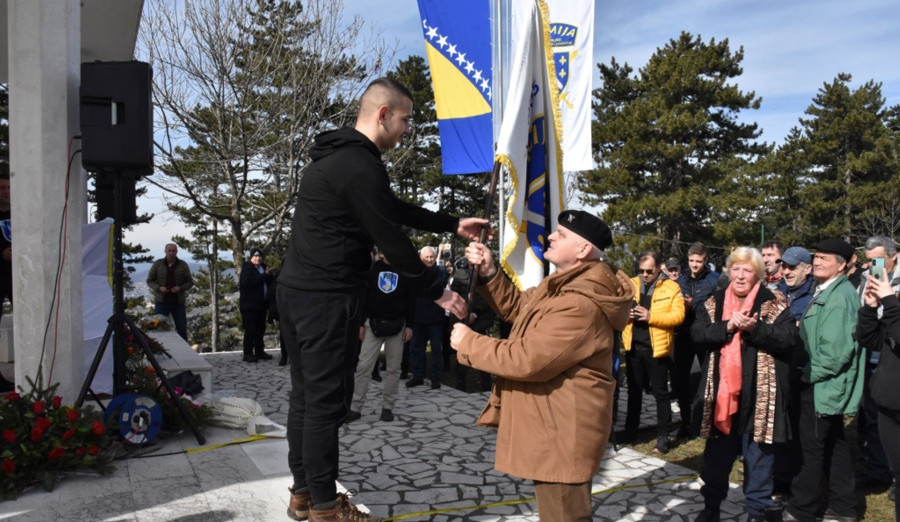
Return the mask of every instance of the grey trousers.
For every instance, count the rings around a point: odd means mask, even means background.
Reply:
[[[383,344],[386,358],[386,369],[383,375],[383,409],[393,409],[397,397],[401,362],[402,361],[403,343],[402,338],[405,327],[399,333],[389,337],[376,337],[372,330],[368,320],[365,321],[365,337],[361,345],[359,360],[356,369],[354,380],[354,391],[350,409],[355,412],[361,412],[366,392],[371,379],[372,371],[377,361],[380,350]]]

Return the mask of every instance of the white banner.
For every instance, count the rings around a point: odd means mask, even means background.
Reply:
[[[559,104],[562,120],[562,146],[564,154],[563,168],[566,172],[592,170],[593,166],[591,146],[592,76],[595,65],[593,61],[593,41],[595,0],[547,0],[550,14],[550,35],[557,79],[559,86]]]
[[[511,0],[511,23],[512,46],[509,81],[495,158],[508,169],[511,188],[505,215],[501,265],[520,289],[536,286],[544,277],[546,261],[542,258],[548,235],[555,229],[558,214],[564,209],[564,202],[559,119],[558,90],[555,80],[546,3],[541,0]]]

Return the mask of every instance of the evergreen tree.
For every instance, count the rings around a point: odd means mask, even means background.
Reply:
[[[734,215],[734,183],[744,179],[748,165],[757,156],[766,153],[768,147],[755,141],[760,135],[756,124],[741,124],[736,119],[741,110],[758,109],[761,101],[753,92],[744,93],[731,81],[742,74],[743,48],[733,53],[727,40],[705,42],[684,32],[658,50],[635,76],[628,64],[621,65],[614,59],[608,64],[599,64],[602,86],[594,91],[594,110],[593,139],[598,168],[583,175],[581,186],[587,203],[605,205],[604,218],[615,229],[617,245],[626,247],[629,252],[621,255],[629,260],[638,249],[653,248],[661,250],[664,256],[683,253],[687,244],[698,240],[710,244],[720,240],[713,225],[715,220]],[[734,237],[735,230],[726,227],[718,233]]]
[[[801,237],[808,242],[827,237],[841,237],[857,245],[873,234],[896,234],[898,228],[897,211],[900,194],[896,181],[898,169],[896,115],[897,108],[886,110],[880,84],[870,80],[855,90],[850,89],[851,74],[841,73],[830,83],[825,83],[804,113],[809,117],[800,119],[801,134],[791,134],[795,139],[794,149],[789,151],[789,158],[802,157],[804,185],[800,194],[801,208],[798,221]]]

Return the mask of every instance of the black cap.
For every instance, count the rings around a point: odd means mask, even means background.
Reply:
[[[601,219],[590,213],[580,210],[567,210],[560,213],[558,217],[558,224],[576,233],[590,242],[600,250],[604,250],[612,245],[612,234],[610,229]]]
[[[667,260],[664,264],[667,270],[679,269],[681,268],[681,264],[679,260],[674,258]]]
[[[841,239],[837,238],[831,238],[820,241],[811,247],[818,252],[830,253],[839,255],[844,258],[845,261],[849,263],[855,251],[852,245]]]
[[[251,258],[256,255],[262,256],[263,255],[260,249],[256,249],[256,248],[251,250],[250,255]]]

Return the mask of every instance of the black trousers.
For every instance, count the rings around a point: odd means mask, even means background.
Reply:
[[[692,370],[695,359],[699,361],[699,357],[687,334],[677,337],[674,350],[674,361],[672,373],[672,390],[678,403],[682,427],[691,427],[691,411],[693,399],[696,395],[700,379],[698,374],[692,376]],[[702,360],[699,365],[702,367]]]
[[[280,284],[276,290],[281,319],[281,327],[285,340],[289,357],[292,388],[290,392],[287,434],[289,448],[288,461],[293,477],[295,489],[309,486],[313,505],[331,502],[337,498],[335,481],[338,476],[339,452],[338,431],[350,407],[354,384],[355,369],[359,354],[359,328],[361,324],[361,301],[358,296],[349,293],[309,292],[292,289]]]
[[[672,361],[669,357],[654,358],[650,347],[635,346],[626,352],[626,374],[628,390],[627,410],[625,428],[626,432],[632,432],[639,427],[642,407],[643,389],[649,388],[656,401],[657,413],[657,434],[660,438],[669,435],[672,416],[669,389],[668,379]]]
[[[248,356],[257,355],[263,353],[264,349],[264,337],[266,325],[266,310],[242,310],[241,313],[244,332],[243,343],[243,355]]]
[[[881,408],[878,414],[878,426],[883,447],[891,468],[895,482],[900,483],[900,411],[894,411]],[[895,501],[895,521],[900,521],[900,502]]]
[[[799,435],[802,452],[802,464],[799,472],[792,482],[792,497],[788,506],[790,513],[803,522],[816,520],[816,510],[823,495],[821,485],[823,476],[828,474],[828,506],[837,516],[855,517],[857,508],[854,471],[849,446],[845,437],[843,421],[843,415],[818,416],[815,411],[813,385],[806,385],[800,392],[800,426]]]

